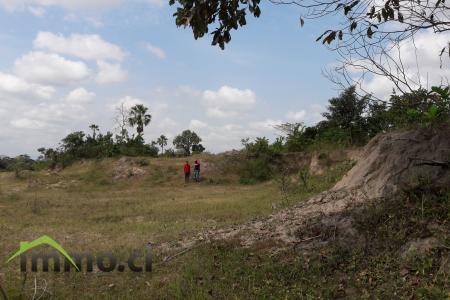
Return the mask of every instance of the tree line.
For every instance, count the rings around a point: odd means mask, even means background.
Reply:
[[[285,152],[298,152],[314,150],[329,146],[337,147],[362,146],[377,134],[391,130],[424,126],[434,126],[450,120],[450,87],[434,87],[429,91],[422,89],[401,95],[392,95],[389,101],[375,101],[369,95],[359,96],[354,85],[346,89],[339,95],[329,100],[329,104],[323,115],[325,119],[313,126],[306,126],[302,123],[286,123],[276,126],[279,135],[271,144],[266,137],[259,137],[253,140],[248,138],[242,140],[244,151],[249,158],[245,172],[247,177],[256,178],[260,181],[270,178],[272,172],[270,165],[278,154]],[[89,125],[91,132],[76,131],[67,135],[57,148],[39,148],[40,156],[37,163],[27,155],[21,155],[16,158],[0,157],[0,170],[30,169],[42,167],[66,166],[79,159],[101,158],[119,156],[165,156],[188,155],[206,151],[198,134],[190,130],[185,130],[173,139],[173,144],[176,150],[167,147],[169,139],[164,135],[149,143],[145,143],[143,136],[145,128],[151,123],[152,117],[145,106],[139,104],[128,110],[122,105],[117,109],[116,122],[116,135],[109,131],[104,135],[97,124]],[[136,133],[130,135],[128,127],[135,128]]]
[[[389,101],[374,101],[369,95],[359,96],[354,85],[343,91],[340,95],[329,100],[329,104],[326,111],[322,114],[325,119],[312,126],[306,126],[302,123],[285,123],[274,127],[281,133],[272,144],[266,137],[258,137],[252,140],[248,138],[242,140],[247,159],[241,171],[241,179],[243,183],[251,183],[270,179],[276,172],[275,168],[280,154],[290,152],[308,152],[339,147],[345,148],[355,146],[363,146],[372,138],[378,134],[392,130],[405,129],[433,126],[437,127],[444,123],[450,123],[450,87],[434,87],[429,91],[422,89],[400,95],[392,95]]]
[[[143,136],[145,128],[150,125],[152,118],[148,108],[141,104],[138,104],[128,109],[122,104],[116,111],[115,121],[116,125],[116,135],[109,131],[104,134],[100,131],[99,125],[93,124],[89,126],[91,132],[87,133],[80,131],[72,132],[62,139],[58,147],[54,148],[46,148],[42,147],[37,150],[40,154],[39,160],[48,162],[51,167],[60,166],[64,167],[80,159],[104,158],[118,156],[146,156],[155,157],[159,155],[171,156],[184,155],[191,155],[193,152],[198,153],[204,152],[205,148],[201,143],[202,140],[198,134],[190,130],[185,130],[178,135],[173,140],[173,144],[175,148],[166,148],[168,144],[169,140],[164,134],[160,135],[156,140],[146,143]],[[134,129],[135,133],[129,133],[129,128]]]

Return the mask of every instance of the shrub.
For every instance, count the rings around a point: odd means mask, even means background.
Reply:
[[[273,177],[273,171],[271,165],[271,157],[266,155],[255,158],[251,158],[246,161],[241,171],[241,177],[240,182],[246,184],[252,184],[269,180]]]
[[[394,128],[410,127],[431,125],[448,121],[450,117],[450,100],[449,87],[432,87],[430,92],[422,89],[399,96],[391,96],[391,107],[389,110],[389,117]]]
[[[146,159],[138,159],[136,162],[140,167],[144,167],[149,165],[149,161]]]

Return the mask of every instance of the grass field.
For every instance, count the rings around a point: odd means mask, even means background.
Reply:
[[[327,189],[343,174],[342,170],[335,171],[332,176],[311,177],[311,187],[307,190],[297,188],[290,193],[289,200],[282,197],[279,184],[276,180],[256,185],[240,185],[236,174],[226,174],[214,167],[215,156],[200,157],[204,163],[204,182],[185,185],[182,170],[184,159],[135,160],[137,165],[147,173],[141,177],[115,180],[113,175],[117,160],[90,161],[78,163],[58,173],[40,172],[19,174],[19,178],[13,173],[0,173],[0,256],[4,261],[19,248],[19,241],[31,241],[43,235],[49,235],[70,251],[111,251],[123,259],[133,250],[143,250],[148,242],[158,245],[164,242],[174,246],[182,237],[193,236],[203,230],[244,223],[256,217],[267,216],[276,208],[295,204],[314,194]],[[187,265],[183,256],[165,264],[159,264],[162,254],[155,253],[155,267],[151,274],[122,273],[58,274],[37,273],[37,282],[39,286],[46,282],[51,293],[56,299],[114,299],[118,298],[129,299],[164,298],[177,290],[176,283],[181,280],[179,270]],[[19,262],[0,264],[0,284],[4,285],[12,299],[27,299],[32,297],[35,289],[34,274],[28,274],[26,280],[19,270]]]

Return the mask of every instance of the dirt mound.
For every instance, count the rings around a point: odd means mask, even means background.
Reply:
[[[189,238],[179,241],[179,248],[187,248],[204,241],[237,239],[242,246],[249,246],[261,243],[268,243],[278,251],[282,251],[284,247],[289,247],[311,241],[323,241],[325,235],[339,235],[356,242],[357,238],[350,219],[346,218],[345,212],[361,204],[370,202],[391,195],[420,175],[425,176],[433,183],[444,186],[450,182],[450,168],[438,163],[450,161],[450,128],[446,126],[439,129],[424,129],[384,134],[373,139],[365,148],[358,162],[347,175],[330,190],[314,197],[306,202],[294,207],[280,211],[265,219],[258,220],[245,224],[219,230],[211,230],[200,234],[195,238]],[[319,235],[307,234],[311,224],[315,222],[322,231]],[[168,249],[170,245],[162,245],[162,248]]]
[[[412,181],[416,180],[418,176],[422,176],[431,182],[438,184],[444,184],[449,182],[450,178],[448,168],[436,166],[432,166],[439,163],[450,161],[450,126],[445,126],[438,129],[429,128],[402,132],[397,132],[381,135],[375,138],[366,146],[361,158],[356,165],[333,189],[334,191],[343,189],[352,190],[356,189],[367,198],[376,198],[385,197],[391,195]]]
[[[120,159],[115,163],[115,164],[113,172],[113,179],[115,180],[119,180],[134,177],[140,177],[145,175],[146,171],[138,166],[138,163],[133,159],[128,157],[124,157]]]

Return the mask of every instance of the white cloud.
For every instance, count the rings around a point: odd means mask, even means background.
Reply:
[[[29,12],[33,15],[37,17],[42,17],[44,16],[46,12],[44,8],[41,7],[29,6],[28,9]]]
[[[31,84],[22,79],[18,77],[13,75],[0,72],[0,95],[3,94],[24,96],[29,95],[36,96],[40,98],[47,99],[53,96],[56,90],[52,87],[35,84]]]
[[[232,131],[241,130],[244,128],[240,125],[234,124],[226,124],[223,128],[228,131]]]
[[[104,27],[104,25],[100,17],[96,16],[91,16],[83,14],[83,15],[72,13],[68,13],[70,14],[65,15],[63,19],[63,20],[67,22],[84,24],[88,23],[89,24],[95,28],[100,28]]]
[[[164,50],[149,43],[148,42],[145,46],[145,48],[148,52],[157,57],[161,59],[165,59],[167,56]]]
[[[400,45],[400,58],[397,48],[393,48],[388,54],[399,63],[401,57],[401,62],[406,71],[406,75],[414,89],[421,87],[430,87],[434,85],[448,84],[447,80],[450,76],[449,60],[448,55],[443,55],[442,69],[440,66],[441,63],[439,55],[442,48],[447,47],[450,39],[450,33],[441,33],[437,34],[430,30],[418,33],[414,37],[414,43],[410,40],[403,41]],[[379,97],[385,99],[389,97],[392,93],[394,86],[388,78],[380,76],[372,76],[366,79],[362,84],[363,89],[374,94]],[[357,70],[355,70],[355,79],[358,74]],[[403,90],[407,90],[404,86]]]
[[[113,104],[114,105],[110,108],[114,109],[118,108],[122,106],[122,104],[125,109],[130,109],[134,106],[140,104],[146,105],[145,104],[145,102],[143,100],[129,96],[124,96],[126,97],[121,98],[117,103]]]
[[[206,112],[208,116],[222,118],[238,116],[254,107],[256,103],[256,94],[250,89],[241,90],[227,86],[223,86],[216,91],[208,90],[204,91],[202,96],[204,104],[206,107]]]
[[[165,117],[161,119],[160,118],[159,119],[160,115],[154,114],[154,120],[152,121],[156,127],[157,128],[163,130],[168,130],[172,131],[177,129],[179,125],[179,123],[171,118],[169,117]],[[168,136],[171,136],[171,134],[168,134]]]
[[[114,8],[127,3],[123,0],[0,0],[0,6],[6,10],[11,12],[23,10],[30,6],[34,6],[47,7],[55,6],[70,10],[96,10],[109,9]],[[146,3],[157,6],[161,7],[165,4],[163,0],[135,0],[135,2],[139,2]]]
[[[199,129],[206,128],[208,125],[205,123],[199,120],[191,120],[189,126],[190,129]]]
[[[109,61],[122,61],[125,56],[124,51],[117,45],[107,42],[98,35],[89,35],[73,34],[67,37],[63,35],[49,32],[39,32],[33,43],[34,47],[37,49],[45,50],[59,54],[69,55],[78,57],[88,61],[95,60],[98,67],[98,73],[95,79],[99,84],[114,83],[124,81],[127,77],[127,73],[119,63],[113,63]]]
[[[119,5],[123,1],[121,0],[63,0],[0,0],[0,5],[4,8],[9,11],[23,10],[29,6],[42,6],[44,7],[57,6],[72,10],[75,9],[100,9],[111,8]]]
[[[21,111],[17,111],[18,117],[10,121],[10,123],[14,128],[21,129],[31,129],[54,128],[57,126],[64,126],[71,122],[79,120],[85,120],[84,108],[81,106],[66,102],[53,103],[49,102],[43,102],[36,105],[23,106]]]
[[[11,125],[17,128],[22,129],[41,129],[45,127],[45,123],[40,121],[28,119],[29,118],[19,118],[21,119],[16,119],[11,121]]]
[[[72,61],[64,58],[56,54],[51,54],[40,52],[30,52],[15,61],[14,70],[17,75],[26,80],[33,82],[48,84],[63,85],[84,80],[88,78],[90,74],[90,71],[86,64],[80,61]]]
[[[300,110],[302,111],[294,112],[288,112],[286,116],[289,120],[300,122],[303,121],[306,115],[307,114],[305,110]]]
[[[305,109],[298,111],[291,111],[286,114],[286,117],[288,121],[293,122],[302,122],[309,126],[317,124],[319,122],[325,118],[321,115],[325,110],[321,105],[317,105],[313,104],[309,108],[305,110]]]
[[[35,106],[24,113],[25,118],[48,125],[58,123],[66,123],[72,120],[80,120],[85,119],[85,115],[80,112],[84,112],[84,108],[79,105],[73,105],[69,103],[60,102],[58,103],[41,103],[37,106]]]
[[[47,50],[55,53],[75,56],[87,60],[111,60],[122,61],[125,55],[124,51],[117,45],[107,42],[98,35],[91,35],[73,34],[67,37],[63,35],[49,32],[39,32],[33,43],[35,48]]]
[[[81,104],[90,102],[96,97],[95,93],[87,91],[86,89],[82,88],[77,88],[69,93],[66,97],[65,99],[68,103],[77,104]]]
[[[127,79],[127,71],[123,70],[120,64],[110,63],[103,61],[98,61],[97,63],[98,69],[98,73],[96,77],[96,81],[101,84],[114,83],[121,82]]]
[[[25,81],[24,80],[13,75],[2,73],[0,73],[0,89],[1,91],[13,94],[18,94],[26,92],[30,89],[30,85]]]
[[[202,96],[202,92],[190,86],[186,85],[181,85],[176,88],[174,92],[175,92],[174,96],[179,97],[188,97],[197,98]]]
[[[274,128],[274,126],[279,125],[284,123],[282,122],[284,121],[280,120],[267,119],[263,121],[250,122],[249,124],[250,128],[258,130],[273,130]]]
[[[238,117],[240,114],[241,113],[236,111],[230,110],[224,110],[220,108],[216,107],[210,107],[209,109],[208,107],[206,112],[208,117],[215,118],[229,118]]]

